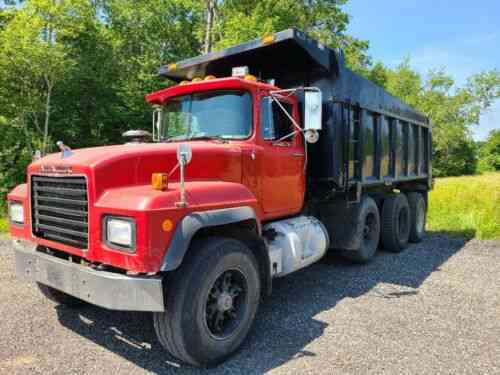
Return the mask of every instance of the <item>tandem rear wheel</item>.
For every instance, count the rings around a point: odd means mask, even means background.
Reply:
[[[259,304],[261,286],[257,261],[250,249],[242,242],[231,238],[209,237],[194,241],[182,265],[165,281],[165,312],[153,314],[155,332],[162,346],[174,357],[184,363],[199,367],[214,366],[232,354],[241,346],[253,323]]]
[[[357,263],[365,263],[371,260],[375,254],[379,243],[384,250],[396,253],[403,251],[407,247],[409,242],[420,242],[425,234],[426,210],[426,200],[423,193],[417,192],[409,192],[405,193],[393,193],[385,195],[380,203],[380,211],[374,199],[367,195],[363,196],[359,208],[355,211],[354,224],[354,236],[357,247],[352,249],[342,249],[341,254],[346,258]]]
[[[381,238],[382,248],[387,251],[397,253],[402,251],[407,247],[410,233],[410,209],[408,200],[405,194],[400,193],[390,195],[385,198],[383,204],[381,218],[382,225]]]
[[[356,243],[358,243],[358,247],[354,249],[345,249],[340,252],[346,258],[357,263],[365,263],[371,260],[375,254],[378,246],[380,234],[380,214],[376,203],[372,197],[364,196],[361,202],[355,219],[356,225],[355,231]]]

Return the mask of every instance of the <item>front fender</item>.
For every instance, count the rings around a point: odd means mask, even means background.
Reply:
[[[188,249],[194,235],[202,228],[212,227],[250,220],[254,220],[259,226],[259,221],[254,210],[248,206],[242,207],[235,207],[197,212],[192,212],[183,218],[177,226],[164,259],[161,271],[170,271],[179,267]]]
[[[256,224],[260,225],[259,207],[256,199],[253,195],[243,184],[219,181],[189,181],[185,183],[188,207],[179,207],[175,204],[180,201],[179,187],[177,183],[171,183],[168,190],[162,191],[153,190],[149,185],[125,187],[106,191],[95,204],[94,219],[98,223],[103,214],[110,214],[136,217],[137,223],[137,245],[144,257],[133,257],[138,261],[142,261],[146,263],[141,269],[146,269],[150,272],[173,270],[180,265],[188,248],[192,238],[198,230],[204,227],[215,226],[250,220],[255,220]],[[174,223],[173,230],[165,231],[162,227],[162,223],[168,219]]]

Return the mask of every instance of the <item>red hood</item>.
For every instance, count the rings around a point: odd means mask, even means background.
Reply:
[[[151,174],[159,172],[168,173],[177,164],[176,151],[179,143],[160,143],[156,144],[131,144],[107,146],[72,150],[73,155],[62,160],[60,153],[51,154],[31,164],[28,169],[29,174],[41,173],[55,167],[63,173],[84,174],[99,183],[95,183],[95,198],[99,197],[108,188],[149,184],[151,180]],[[229,143],[219,143],[211,141],[191,141],[190,145],[193,152],[192,162],[186,167],[186,180],[214,180],[234,182],[241,182],[242,173],[241,168],[241,146]],[[179,176],[175,173],[171,176],[171,180],[177,180]]]

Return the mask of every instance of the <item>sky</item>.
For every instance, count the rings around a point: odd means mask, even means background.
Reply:
[[[380,61],[390,66],[396,66],[406,57],[410,57],[411,66],[423,74],[432,69],[443,68],[454,77],[458,85],[466,84],[467,77],[484,70],[500,69],[500,0],[374,0],[349,0],[344,9],[351,17],[347,33],[353,36],[370,42],[369,53],[375,61]],[[473,126],[473,135],[476,140],[484,140],[491,129],[500,129],[500,99],[481,117],[480,124]]]

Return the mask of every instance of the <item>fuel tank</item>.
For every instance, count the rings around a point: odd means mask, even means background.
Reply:
[[[308,266],[322,258],[329,246],[329,239],[327,231],[321,222],[316,218],[309,216],[300,216],[294,218],[276,221],[266,225],[263,229],[267,239],[271,263],[271,273],[273,277],[281,277]]]

